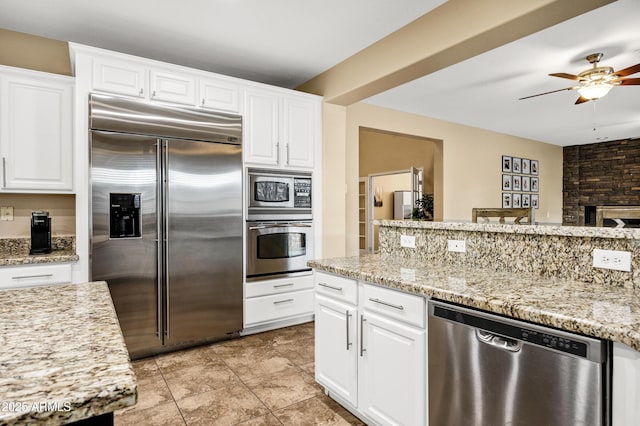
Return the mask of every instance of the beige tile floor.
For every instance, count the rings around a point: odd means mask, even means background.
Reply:
[[[364,424],[324,394],[322,389],[314,380],[314,331],[312,322],[300,325],[248,336],[237,339],[133,362],[138,384],[138,402],[135,406],[115,412],[115,426],[136,425],[297,425],[362,425]]]

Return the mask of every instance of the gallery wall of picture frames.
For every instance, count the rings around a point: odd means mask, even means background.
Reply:
[[[532,207],[537,209],[539,206],[539,161],[530,159],[502,155],[502,208],[527,208]]]

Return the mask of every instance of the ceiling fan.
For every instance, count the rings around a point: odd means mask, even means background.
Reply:
[[[602,66],[597,66],[604,55],[601,53],[594,53],[587,56],[586,60],[594,66],[590,69],[586,70],[576,75],[565,73],[558,73],[548,74],[551,76],[563,78],[577,81],[579,85],[561,89],[542,93],[521,98],[519,100],[527,99],[543,95],[569,90],[577,90],[580,95],[575,104],[580,104],[592,100],[596,100],[606,95],[612,87],[622,85],[640,85],[640,78],[622,78],[631,75],[640,72],[640,63],[615,72],[612,67]]]

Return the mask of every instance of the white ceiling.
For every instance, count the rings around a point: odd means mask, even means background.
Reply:
[[[443,3],[446,0],[312,0],[114,0],[102,1],[80,0],[0,0],[0,28],[29,33],[59,40],[75,42],[289,88],[296,87]]]
[[[446,0],[325,0],[321,1],[285,0],[112,0],[105,2],[78,0],[0,0],[0,27],[56,39],[76,42],[290,88],[301,84],[441,4]],[[620,69],[640,62],[640,0],[619,0],[612,4],[368,99],[373,104],[564,146],[596,142],[598,137],[614,140],[640,136],[640,86],[615,87],[606,97],[596,102],[573,105],[578,94],[571,90],[518,102],[519,97],[572,86],[572,81],[546,76],[553,72],[578,73],[590,66],[583,58],[589,53],[604,52],[603,64]]]
[[[640,86],[614,87],[608,95],[597,101],[574,105],[578,95],[576,91],[565,91],[525,100],[519,98],[540,93],[575,86],[576,81],[547,76],[551,73],[563,72],[575,74],[592,67],[584,58],[590,53],[603,52],[604,57],[600,64],[619,70],[640,62],[640,0],[619,0],[613,3],[560,24],[367,99],[365,102],[394,109],[564,146],[640,137]]]

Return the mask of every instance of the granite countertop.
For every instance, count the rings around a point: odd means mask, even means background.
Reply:
[[[63,424],[107,413],[136,403],[137,393],[135,378],[106,282],[82,283],[0,291],[0,425],[50,424]]]
[[[53,250],[51,253],[47,254],[30,255],[28,251],[20,253],[4,253],[0,252],[0,266],[10,266],[34,264],[59,263],[70,262],[77,262],[79,258],[75,251],[69,250]]]
[[[640,228],[634,228],[590,227],[582,226],[540,225],[522,225],[491,223],[449,222],[423,221],[409,220],[374,220],[373,223],[378,225],[385,226],[407,228],[429,229],[488,232],[518,234],[558,236],[579,237],[607,238],[620,239],[640,240]]]
[[[564,279],[519,275],[509,272],[496,272],[456,265],[430,264],[408,260],[396,260],[378,255],[364,255],[353,257],[316,260],[307,263],[315,269],[422,295],[544,325],[625,344],[640,352],[640,290]]]
[[[52,251],[48,254],[41,254],[33,255],[29,254],[30,247],[31,243],[29,238],[0,238],[0,266],[10,266],[34,264],[77,262],[79,258],[75,251],[75,236],[52,236]]]

